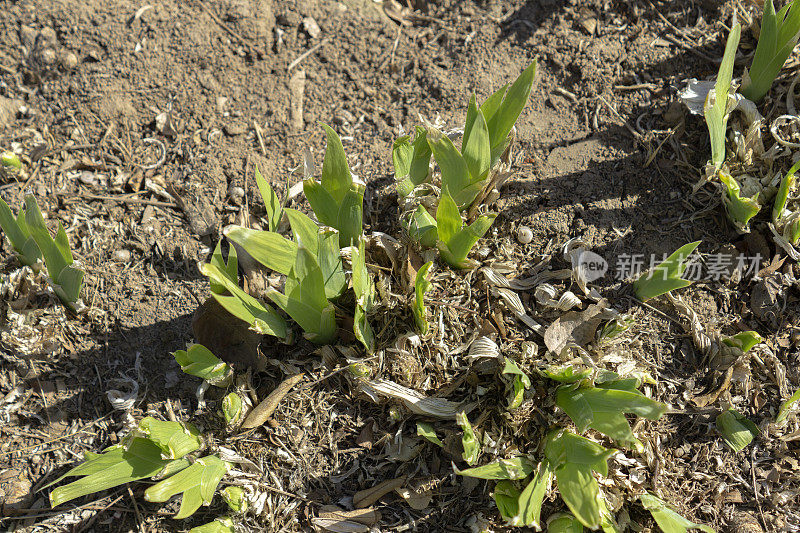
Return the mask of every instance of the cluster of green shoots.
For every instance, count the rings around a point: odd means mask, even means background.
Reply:
[[[709,133],[712,154],[711,163],[715,174],[719,179],[723,189],[723,200],[728,217],[737,229],[742,232],[749,231],[750,220],[757,215],[768,200],[762,187],[754,183],[740,183],[724,169],[727,156],[725,144],[728,120],[737,103],[732,83],[735,58],[741,35],[741,25],[736,21],[730,31],[714,89],[707,94],[703,110]],[[757,103],[765,97],[800,38],[800,4],[794,0],[776,13],[772,0],[765,0],[758,42],[751,66],[744,72],[740,91],[743,97]],[[783,197],[776,198],[773,210],[773,223],[777,225],[782,236],[793,245],[800,241],[800,226],[794,213],[784,213],[786,198],[794,173],[794,168],[781,185]]]
[[[25,204],[15,217],[6,202],[0,199],[0,226],[14,249],[20,262],[37,272],[42,269],[42,258],[48,275],[48,281],[54,292],[70,311],[79,312],[84,308],[80,295],[84,273],[73,266],[74,262],[67,235],[60,222],[55,239],[51,236],[37,203],[32,194],[25,197]]]

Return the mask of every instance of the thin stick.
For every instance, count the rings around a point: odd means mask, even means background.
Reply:
[[[124,203],[143,205],[150,205],[160,207],[165,207],[178,208],[177,204],[136,198],[123,197],[119,197],[100,195],[96,195],[85,193],[80,193],[79,196],[83,198],[94,200],[113,201]]]
[[[322,46],[326,42],[323,40],[302,54],[293,61],[287,68],[287,72],[289,71]]]

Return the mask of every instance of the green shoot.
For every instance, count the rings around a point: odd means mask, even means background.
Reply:
[[[210,505],[219,483],[230,467],[228,463],[213,455],[198,459],[188,467],[150,487],[144,492],[145,500],[152,502],[167,502],[173,495],[183,493],[180,508],[174,519],[181,519],[190,516],[202,505]]]
[[[764,340],[756,331],[744,331],[732,336],[722,338],[721,342],[728,346],[740,349],[744,353],[748,352],[751,349]]]
[[[726,444],[735,452],[739,452],[752,442],[753,439],[760,433],[758,427],[751,421],[734,409],[729,409],[716,417],[716,425]]]
[[[424,422],[417,422],[417,435],[421,436],[430,442],[440,447],[445,447],[441,440],[437,436],[433,427],[430,423]]]
[[[238,226],[234,226],[227,229],[225,235],[232,242],[239,245],[258,262],[268,268],[286,276],[292,268],[296,260],[297,250],[297,244],[274,232],[255,230]]]
[[[633,284],[636,295],[640,300],[645,301],[668,292],[688,286],[692,282],[680,278],[686,267],[686,261],[691,254],[699,245],[700,240],[685,245],[677,250],[650,272],[642,274]]]
[[[173,353],[173,356],[180,366],[184,373],[198,377],[207,381],[212,385],[220,387],[226,387],[231,381],[233,373],[229,366],[214,355],[209,349],[202,345],[198,344],[193,344],[186,351],[180,350]]]
[[[11,176],[19,174],[22,168],[22,164],[18,156],[14,153],[9,151],[0,153],[0,177]]]
[[[248,502],[245,496],[244,490],[240,487],[236,486],[228,486],[219,493],[228,506],[231,511],[237,514],[242,514],[246,512],[248,507]]]
[[[488,230],[496,217],[496,214],[481,215],[469,226],[464,226],[457,204],[450,195],[448,189],[443,189],[436,215],[438,236],[438,246],[442,259],[454,268],[465,269],[475,266],[475,262],[467,259],[468,253],[477,242]]]
[[[456,421],[463,431],[462,440],[463,450],[462,457],[467,464],[471,466],[474,465],[477,461],[481,451],[481,445],[465,413],[463,411],[456,414]]]
[[[43,256],[52,289],[62,302],[73,312],[79,312],[84,306],[80,299],[80,294],[84,273],[73,266],[73,258],[66,233],[60,222],[55,240],[50,234],[34,197],[30,195],[25,198],[25,209],[21,210],[16,220],[12,216],[7,204],[0,199],[0,225],[24,263],[33,266],[40,255]]]
[[[742,94],[747,98],[755,102],[760,101],[767,93],[797,43],[800,36],[800,8],[795,0],[787,4],[776,15],[773,0],[764,0],[763,5],[763,13],[759,39],[750,69],[743,77]]]
[[[649,493],[645,493],[640,496],[640,500],[645,509],[651,513],[655,521],[663,533],[685,533],[691,529],[697,529],[707,533],[716,533],[713,529],[704,525],[693,523],[680,515],[672,509],[661,499]]]
[[[786,205],[790,191],[793,187],[796,180],[795,177],[797,170],[800,169],[800,160],[794,164],[783,178],[782,178],[775,200],[772,213],[772,221],[776,224],[783,216],[785,211]]]
[[[134,434],[148,439],[162,450],[161,454],[163,459],[179,459],[190,453],[199,449],[202,445],[202,440],[198,429],[193,425],[175,421],[161,421],[151,417],[146,417],[140,421],[137,429]]]
[[[233,427],[238,425],[244,418],[244,408],[241,396],[237,392],[232,392],[223,397],[221,408],[222,413],[228,427]]]
[[[531,382],[529,377],[517,366],[515,362],[508,358],[505,358],[505,365],[502,374],[514,375],[513,388],[513,393],[509,402],[509,411],[517,408],[521,405],[524,398],[524,392],[531,387]]]
[[[288,274],[283,294],[273,289],[266,294],[273,302],[284,310],[304,331],[308,339],[317,344],[328,344],[336,337],[335,309],[326,296],[324,279],[322,271],[313,255],[305,247],[299,247],[297,252],[295,265]]]
[[[21,209],[16,220],[6,202],[0,198],[0,227],[6,235],[22,263],[33,268],[36,266],[41,256],[41,253],[35,241],[32,237],[25,221],[25,209]]]
[[[720,180],[725,187],[725,194],[723,200],[729,219],[740,232],[748,232],[750,219],[757,215],[761,208],[758,194],[751,198],[741,196],[741,188],[735,179],[730,175],[722,171],[718,174]]]
[[[430,168],[431,150],[427,141],[426,130],[417,125],[413,142],[408,135],[401,137],[394,142],[392,155],[395,172],[395,177],[399,195],[403,197],[407,196],[418,186],[428,181],[430,177]]]
[[[503,480],[496,483],[493,493],[493,497],[501,516],[508,522],[514,519],[519,513],[519,501],[520,491],[513,482],[507,480]]]
[[[272,232],[277,231],[279,225],[283,214],[283,205],[278,198],[272,187],[264,178],[256,166],[255,173],[256,182],[265,205],[267,225],[267,229]]]
[[[490,167],[494,165],[508,145],[510,132],[528,101],[536,74],[537,61],[533,61],[520,75],[510,87],[504,86],[493,94],[481,105],[479,109],[486,123],[491,147]],[[463,144],[467,143],[472,135],[474,120],[479,120],[474,112],[468,111]]]
[[[547,533],[583,533],[584,527],[583,525],[576,517],[569,513],[557,513],[548,519],[547,526]]]
[[[428,332],[429,326],[426,316],[426,310],[424,302],[424,295],[430,289],[432,284],[427,278],[428,273],[432,265],[431,260],[422,266],[417,272],[415,279],[415,295],[414,302],[412,306],[412,311],[416,325],[421,334],[425,335]]]
[[[798,389],[789,399],[782,403],[779,409],[778,415],[776,417],[775,423],[779,425],[783,423],[788,417],[790,413],[795,406],[800,400],[800,389]]]
[[[436,246],[438,236],[436,219],[432,216],[424,206],[420,205],[410,214],[406,227],[410,237],[421,245],[426,248],[431,248]]]
[[[304,192],[319,221],[323,224],[338,229],[340,248],[353,245],[362,232],[364,184],[354,180],[351,174],[341,140],[334,130],[323,124],[327,134],[327,144],[320,183],[310,177],[303,182]]]
[[[230,517],[221,517],[213,521],[191,529],[188,533],[235,533],[235,527],[233,521]]]
[[[585,384],[577,385],[564,385],[558,388],[556,395],[556,403],[574,422],[579,433],[591,428],[608,436],[623,445],[643,450],[641,442],[635,438],[624,414],[630,413],[652,420],[657,420],[666,410],[666,405],[648,398],[636,389],[639,385],[639,379],[617,379],[598,383],[594,386]]]
[[[532,527],[538,530],[541,528],[541,510],[544,497],[553,475],[552,469],[547,461],[543,461],[539,466],[534,476],[523,491],[520,494],[518,500],[518,514],[510,521],[510,525],[517,526],[525,526]]]
[[[545,438],[545,455],[548,462],[552,465],[559,492],[570,510],[583,525],[591,529],[599,528],[601,521],[599,498],[599,486],[592,472],[596,472],[604,476],[608,475],[607,459],[617,451],[613,449],[609,450],[588,439],[563,430],[554,430]]]
[[[458,150],[449,138],[441,132],[431,127],[426,135],[434,157],[440,168],[441,172],[442,190],[447,189],[460,210],[470,205],[481,190],[486,176],[482,174],[476,176],[472,174],[465,158]],[[481,169],[488,164],[488,160],[484,160],[478,163]]]
[[[367,314],[371,311],[374,304],[374,284],[369,274],[366,264],[365,240],[359,236],[358,246],[351,246],[352,270],[352,280],[353,288],[356,298],[356,306],[354,320],[354,333],[356,337],[365,347],[370,354],[374,348],[374,334],[367,319]]]
[[[731,104],[729,93],[732,79],[735,55],[739,43],[741,32],[741,25],[737,22],[733,27],[727,41],[725,50],[718,74],[715,89],[709,92],[704,105],[704,114],[709,132],[712,154],[712,159],[715,169],[720,169],[725,159],[725,139]]]

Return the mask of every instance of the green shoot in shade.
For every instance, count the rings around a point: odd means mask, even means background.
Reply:
[[[772,222],[777,223],[779,219],[781,219],[784,213],[789,194],[795,183],[795,175],[798,169],[800,169],[800,160],[790,168],[790,169],[782,179],[774,203],[772,214]]]
[[[735,23],[728,37],[725,50],[718,74],[715,89],[709,92],[704,105],[704,114],[709,132],[712,154],[712,159],[715,169],[720,169],[725,159],[725,139],[730,106],[729,92],[732,79],[735,55],[739,43],[741,32],[741,24]]]
[[[430,423],[424,422],[417,422],[417,435],[421,436],[430,442],[435,444],[440,447],[445,447],[441,440],[437,436],[433,427]]]
[[[535,470],[535,464],[522,455],[511,459],[500,459],[486,465],[460,470],[456,469],[456,474],[469,477],[488,480],[517,480],[524,479]]]
[[[645,301],[674,290],[688,286],[691,282],[681,278],[686,266],[687,259],[701,242],[697,241],[685,245],[678,249],[664,261],[652,270],[641,275],[633,284],[636,295],[640,300]]]
[[[775,423],[779,425],[783,423],[788,417],[790,413],[795,406],[800,400],[800,389],[798,389],[789,399],[782,403],[779,409],[778,415],[776,417]]]
[[[415,279],[415,298],[412,306],[412,310],[415,322],[420,333],[424,335],[428,332],[429,326],[426,315],[426,310],[424,302],[424,296],[431,286],[431,282],[427,279],[428,273],[432,265],[431,260],[422,266],[417,272]]]
[[[800,7],[795,0],[786,4],[776,15],[773,0],[764,0],[762,20],[758,42],[750,69],[743,75],[742,93],[745,97],[755,102],[759,102],[767,93],[797,43],[800,36]]]
[[[395,140],[392,154],[396,181],[399,195],[404,197],[409,195],[416,187],[428,181],[430,176],[429,166],[430,168],[431,150],[426,137],[427,133],[424,128],[417,126],[413,142],[408,135]]]
[[[583,525],[576,517],[569,513],[557,513],[548,518],[547,525],[547,533],[583,533],[584,528]]]
[[[517,408],[521,405],[524,398],[524,392],[531,387],[531,383],[530,379],[517,365],[514,361],[506,357],[505,360],[505,365],[502,373],[505,374],[514,376],[513,387],[513,393],[509,401],[509,411]]]

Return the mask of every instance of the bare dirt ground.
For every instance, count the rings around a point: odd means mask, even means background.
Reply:
[[[708,78],[716,72],[734,3],[705,1],[415,0],[407,17],[388,17],[385,6],[368,0],[313,1],[211,0],[136,2],[125,0],[0,1],[0,147],[22,153],[27,173],[0,184],[0,196],[16,209],[26,192],[33,192],[51,222],[62,221],[86,275],[83,296],[91,311],[77,318],[68,315],[43,287],[12,287],[18,266],[6,241],[0,251],[4,289],[0,330],[0,398],[13,398],[0,407],[0,503],[3,528],[31,531],[179,531],[207,522],[225,511],[219,499],[186,522],[169,519],[176,506],[145,503],[139,483],[50,509],[45,486],[85,454],[117,443],[125,416],[110,405],[105,392],[126,387],[125,375],[140,384],[133,416],[166,415],[167,401],[177,416],[214,430],[213,416],[196,414],[198,380],[182,374],[170,354],[192,340],[192,314],[209,293],[196,264],[206,261],[224,226],[234,223],[242,210],[263,213],[253,175],[257,165],[280,192],[301,180],[302,152],[307,146],[320,162],[326,140],[318,121],[332,125],[343,138],[351,167],[367,184],[366,231],[398,232],[391,154],[392,142],[424,117],[461,125],[471,92],[481,99],[517,76],[534,58],[540,59],[534,91],[518,122],[517,170],[496,205],[499,217],[485,244],[521,276],[544,258],[565,269],[560,247],[575,236],[610,263],[610,272],[595,284],[617,309],[634,314],[635,326],[603,353],[611,360],[631,359],[658,379],[652,394],[675,411],[635,429],[651,452],[646,459],[611,465],[625,483],[619,497],[646,489],[658,494],[688,518],[724,531],[790,531],[800,527],[798,441],[765,435],[738,455],[726,448],[713,426],[721,407],[732,404],[759,426],[773,419],[779,403],[798,387],[798,302],[789,289],[768,313],[750,309],[754,280],[697,282],[684,295],[708,328],[730,334],[750,328],[764,336],[767,349],[741,363],[716,400],[700,408],[693,399],[720,388],[720,372],[705,365],[668,304],[637,305],[613,274],[626,254],[658,255],[699,239],[704,255],[730,249],[761,255],[777,271],[776,249],[758,234],[740,238],[726,220],[717,194],[692,190],[710,153],[705,125],[677,102],[676,93],[687,77]],[[242,526],[265,531],[312,530],[311,520],[324,504],[348,506],[355,492],[404,475],[430,487],[431,501],[416,510],[395,493],[378,501],[380,531],[469,531],[481,522],[496,530],[503,528],[486,483],[453,476],[449,452],[428,445],[403,460],[396,435],[414,435],[413,417],[390,418],[388,405],[370,403],[341,373],[289,395],[264,429],[221,439],[266,468],[267,511]],[[462,361],[441,373],[427,364],[386,361],[383,375],[428,394],[473,397],[486,378]],[[533,454],[552,417],[545,380],[537,382],[514,421],[483,397],[482,427],[515,428],[508,445]],[[271,362],[252,379],[260,398],[267,394],[290,367],[323,377],[319,356],[310,345],[278,346],[265,340],[262,350]],[[490,315],[483,300],[471,308],[470,327],[490,318],[503,346],[541,340],[509,313]],[[635,502],[624,504],[631,530],[658,530],[647,513]],[[515,237],[520,225],[532,229],[533,241],[521,245]],[[532,293],[522,297],[532,314],[552,322],[554,315],[538,315]],[[564,505],[552,495],[545,503],[545,517]],[[210,392],[205,413],[213,413],[219,397]],[[432,305],[438,313],[447,295],[432,295]],[[456,424],[445,423],[442,432],[457,436]]]

